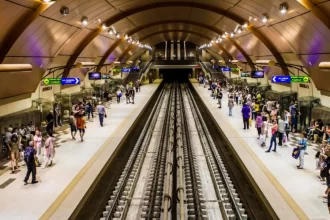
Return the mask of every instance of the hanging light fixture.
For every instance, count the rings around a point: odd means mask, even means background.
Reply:
[[[242,26],[243,28],[247,28],[248,27],[248,23],[246,21]]]
[[[128,39],[128,35],[126,33],[124,39],[127,40]]]
[[[106,30],[108,27],[107,28],[106,24],[102,24],[102,26],[101,26],[103,30]]]
[[[231,38],[235,36],[236,35],[232,32],[230,35]]]
[[[261,19],[262,23],[267,23],[268,19],[268,18],[267,14],[263,14],[262,17],[262,21]]]
[[[82,23],[85,27],[88,23],[88,18],[85,16],[83,16],[81,20]]]
[[[239,28],[237,30],[238,35],[239,34],[243,31]]]
[[[288,9],[288,5],[285,3],[280,4],[280,8],[279,6],[280,12],[281,14],[285,14],[286,13]]]
[[[111,35],[115,34],[114,33],[114,31],[111,27],[111,30],[110,28],[108,33]]]
[[[69,13],[69,8],[64,6],[64,8],[63,6],[60,10],[60,12],[63,16],[67,16]]]
[[[120,33],[117,33],[116,36],[117,40],[118,39],[121,37]]]

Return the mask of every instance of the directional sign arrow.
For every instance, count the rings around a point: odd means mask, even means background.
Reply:
[[[75,84],[79,84],[80,80],[79,78],[75,78]]]
[[[276,76],[273,76],[272,79],[273,82],[276,82]]]

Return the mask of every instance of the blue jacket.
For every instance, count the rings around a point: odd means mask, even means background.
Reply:
[[[243,118],[250,118],[250,107],[246,105],[244,105],[242,109]]]

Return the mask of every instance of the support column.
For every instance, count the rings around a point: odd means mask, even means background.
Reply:
[[[159,69],[158,67],[156,70],[156,79],[159,79],[160,78]]]
[[[181,54],[180,41],[178,41],[177,44],[177,59],[180,60],[181,58]]]
[[[199,59],[200,55],[199,57],[200,53],[199,48],[200,47],[196,46],[196,58],[197,62],[198,62],[200,58]]]
[[[148,50],[150,49],[146,50],[146,61],[149,61],[150,57],[150,50]]]
[[[184,59],[186,60],[187,59],[186,46],[186,41],[184,41]]]
[[[173,60],[174,58],[174,41],[171,41],[171,46],[170,59]]]
[[[192,70],[192,78],[195,79],[196,79],[196,69],[194,67]]]
[[[165,41],[165,53],[164,57],[165,56],[164,58],[166,61],[167,57],[167,41]]]

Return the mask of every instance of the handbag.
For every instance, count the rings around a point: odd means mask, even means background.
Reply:
[[[298,159],[299,158],[300,152],[299,148],[294,148],[292,153],[292,157],[295,159]]]

